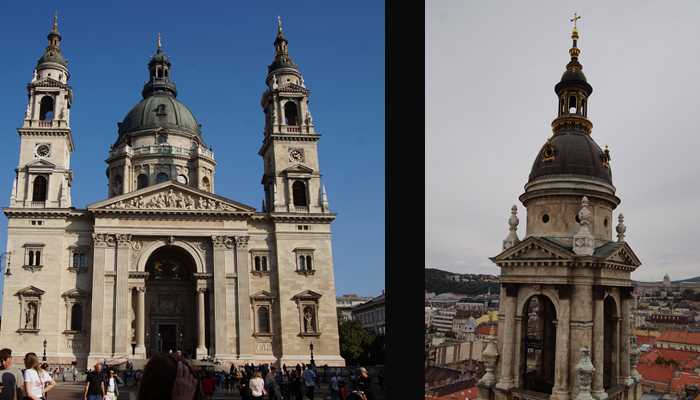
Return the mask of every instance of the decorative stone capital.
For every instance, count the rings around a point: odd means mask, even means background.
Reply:
[[[237,248],[242,249],[246,249],[248,245],[249,237],[250,236],[237,236],[235,242]]]
[[[234,245],[234,241],[232,237],[223,235],[215,235],[213,236],[212,237],[212,242],[214,249],[221,249],[226,248],[231,249]]]
[[[200,287],[196,289],[196,292],[199,293],[206,293],[208,290],[208,288],[204,287]]]
[[[109,234],[101,233],[92,233],[93,241],[95,247],[114,247],[115,243],[115,239],[113,235]]]
[[[144,292],[146,291],[146,287],[145,286],[141,286],[139,287],[135,287],[135,290],[138,292]]]
[[[131,239],[132,235],[130,234],[116,234],[117,246],[120,247],[130,247],[131,243]]]

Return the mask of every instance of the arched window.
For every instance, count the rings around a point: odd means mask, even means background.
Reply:
[[[54,99],[50,96],[45,96],[41,98],[40,107],[40,120],[45,121],[49,121],[53,120],[54,116]]]
[[[569,97],[569,113],[571,114],[576,113],[576,106],[577,108],[576,101],[576,97],[572,95],[572,96]]]
[[[116,174],[113,178],[112,190],[114,195],[121,195],[123,187],[122,183],[122,179],[121,175]]]
[[[554,383],[554,375],[556,348],[556,311],[552,302],[545,295],[534,295],[525,304],[522,316],[522,332],[520,372],[521,376],[522,388],[526,390],[543,393],[551,393]]]
[[[254,267],[255,271],[261,271],[261,256],[255,256],[254,261]]]
[[[293,198],[293,202],[294,206],[298,206],[305,207],[307,206],[307,202],[306,187],[305,183],[301,181],[295,181],[292,186]]]
[[[299,256],[299,270],[304,271],[306,270],[306,258],[304,255],[300,255],[302,256]]]
[[[312,266],[312,259],[311,255],[307,255],[305,256],[306,260],[306,268],[309,272],[310,271],[313,269]]]
[[[270,314],[268,306],[260,306],[258,309],[258,333],[270,334]]]
[[[266,271],[268,270],[267,263],[267,257],[265,256],[261,256],[261,269],[262,271]]]
[[[139,174],[137,177],[137,189],[141,189],[147,187],[148,185],[148,176],[144,174]]]
[[[299,123],[297,105],[292,101],[287,101],[284,106],[284,110],[285,122],[286,125],[298,125]]]
[[[202,178],[202,182],[203,190],[210,192],[211,190],[211,185],[209,180],[206,176]]]
[[[70,331],[82,331],[82,305],[77,303],[72,305],[71,310],[71,322]]]
[[[157,183],[161,183],[169,180],[169,175],[166,173],[160,172],[162,173],[158,173],[156,177],[156,181]]]
[[[605,390],[617,385],[618,346],[616,344],[618,340],[618,326],[617,309],[615,301],[612,296],[607,296],[604,301],[604,321],[603,332],[604,336],[603,345],[604,349],[603,364],[603,382]]]
[[[33,186],[33,194],[32,201],[46,201],[47,195],[47,179],[43,176],[38,176],[34,179]]]
[[[34,251],[29,251],[28,256],[28,265],[33,266],[31,265],[35,265],[34,262]]]
[[[34,252],[35,256],[34,262],[36,263],[32,265],[39,266],[41,265],[41,251],[38,250]]]

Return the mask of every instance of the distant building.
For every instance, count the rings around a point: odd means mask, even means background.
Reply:
[[[376,334],[383,335],[385,334],[385,296],[384,293],[362,304],[354,306],[352,310],[352,318],[360,321],[365,329],[372,331]]]
[[[436,309],[432,315],[431,320],[431,326],[438,332],[452,332],[454,319],[456,311],[452,309]]]
[[[656,340],[656,347],[661,348],[669,348],[678,350],[682,350],[700,352],[700,332],[677,331],[671,330],[662,331],[660,336]]]
[[[352,320],[352,309],[356,306],[364,303],[370,300],[370,297],[365,297],[359,296],[355,294],[346,294],[336,298],[336,307],[338,315],[339,320],[347,321]]]

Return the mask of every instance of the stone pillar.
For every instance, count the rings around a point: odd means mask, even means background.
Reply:
[[[249,279],[250,275],[250,268],[248,264],[248,236],[239,236],[235,237],[236,251],[237,296],[237,316],[236,320],[238,344],[238,355],[242,358],[250,357],[253,353],[253,348],[251,322],[253,318],[251,314],[250,293]]]
[[[515,319],[517,300],[518,286],[514,284],[505,284],[506,291],[505,302],[503,303],[504,325],[502,352],[502,356],[500,366],[500,378],[495,388],[505,391],[510,390],[514,385],[513,373],[515,368],[513,364],[514,354],[515,324]]]
[[[621,324],[620,328],[619,353],[620,376],[619,383],[629,386],[633,384],[630,368],[630,348],[631,322],[631,306],[632,302],[631,287],[620,288],[621,308]]]
[[[554,381],[554,386],[552,390],[552,397],[561,400],[567,400],[570,398],[569,377],[569,349],[570,321],[571,311],[570,307],[571,289],[570,285],[562,285],[557,287],[559,302],[559,309],[557,317],[556,346]]]
[[[114,331],[115,341],[114,356],[122,356],[131,354],[131,344],[130,329],[131,323],[129,309],[129,300],[130,300],[128,284],[129,272],[129,263],[131,243],[131,234],[117,234],[116,280],[115,289],[115,318]]]
[[[592,345],[593,313],[593,307],[592,286],[581,283],[570,286],[571,290],[570,309],[570,331],[569,340],[570,358],[568,366],[570,387],[573,386],[573,390],[570,394],[571,397],[576,397],[578,388],[575,384],[577,379],[576,368],[580,360],[582,354],[579,350],[584,347],[590,349]]]
[[[590,359],[589,353],[590,353],[589,349],[584,347],[580,350],[581,354],[580,359],[576,366],[575,370],[577,375],[577,393],[576,400],[594,400],[594,398],[591,394],[591,386],[592,374],[596,371]]]
[[[228,236],[212,236],[213,252],[213,267],[214,317],[212,321],[214,332],[214,340],[213,347],[214,355],[218,357],[230,355],[234,350],[228,345],[229,329],[227,314],[231,312],[227,306],[226,298],[227,293],[226,280],[227,260],[226,253],[234,247],[234,241],[232,237]]]
[[[146,311],[145,304],[145,287],[136,287],[137,295],[136,336],[136,341],[135,354],[136,358],[146,358],[145,339],[145,315]]]
[[[208,355],[205,338],[206,338],[205,325],[205,296],[206,288],[197,288],[197,339],[196,358],[200,359]]]
[[[592,393],[593,397],[599,400],[603,400],[607,398],[607,394],[604,389],[604,356],[604,326],[605,322],[604,305],[605,289],[601,286],[595,286],[593,289],[594,313],[593,340],[593,349],[594,351],[593,364],[595,368],[595,372],[593,376]]]
[[[93,249],[92,286],[90,334],[90,350],[88,364],[90,367],[95,362],[101,360],[106,356],[104,339],[106,335],[104,331],[105,298],[104,294],[105,290],[105,265],[107,262],[106,252],[108,247],[114,246],[114,236],[101,233],[93,233]]]

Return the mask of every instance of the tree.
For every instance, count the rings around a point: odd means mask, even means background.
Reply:
[[[363,328],[360,322],[356,320],[350,321],[339,321],[339,328],[340,350],[341,356],[346,360],[348,364],[367,363],[369,356],[369,351],[375,341],[375,336]]]

